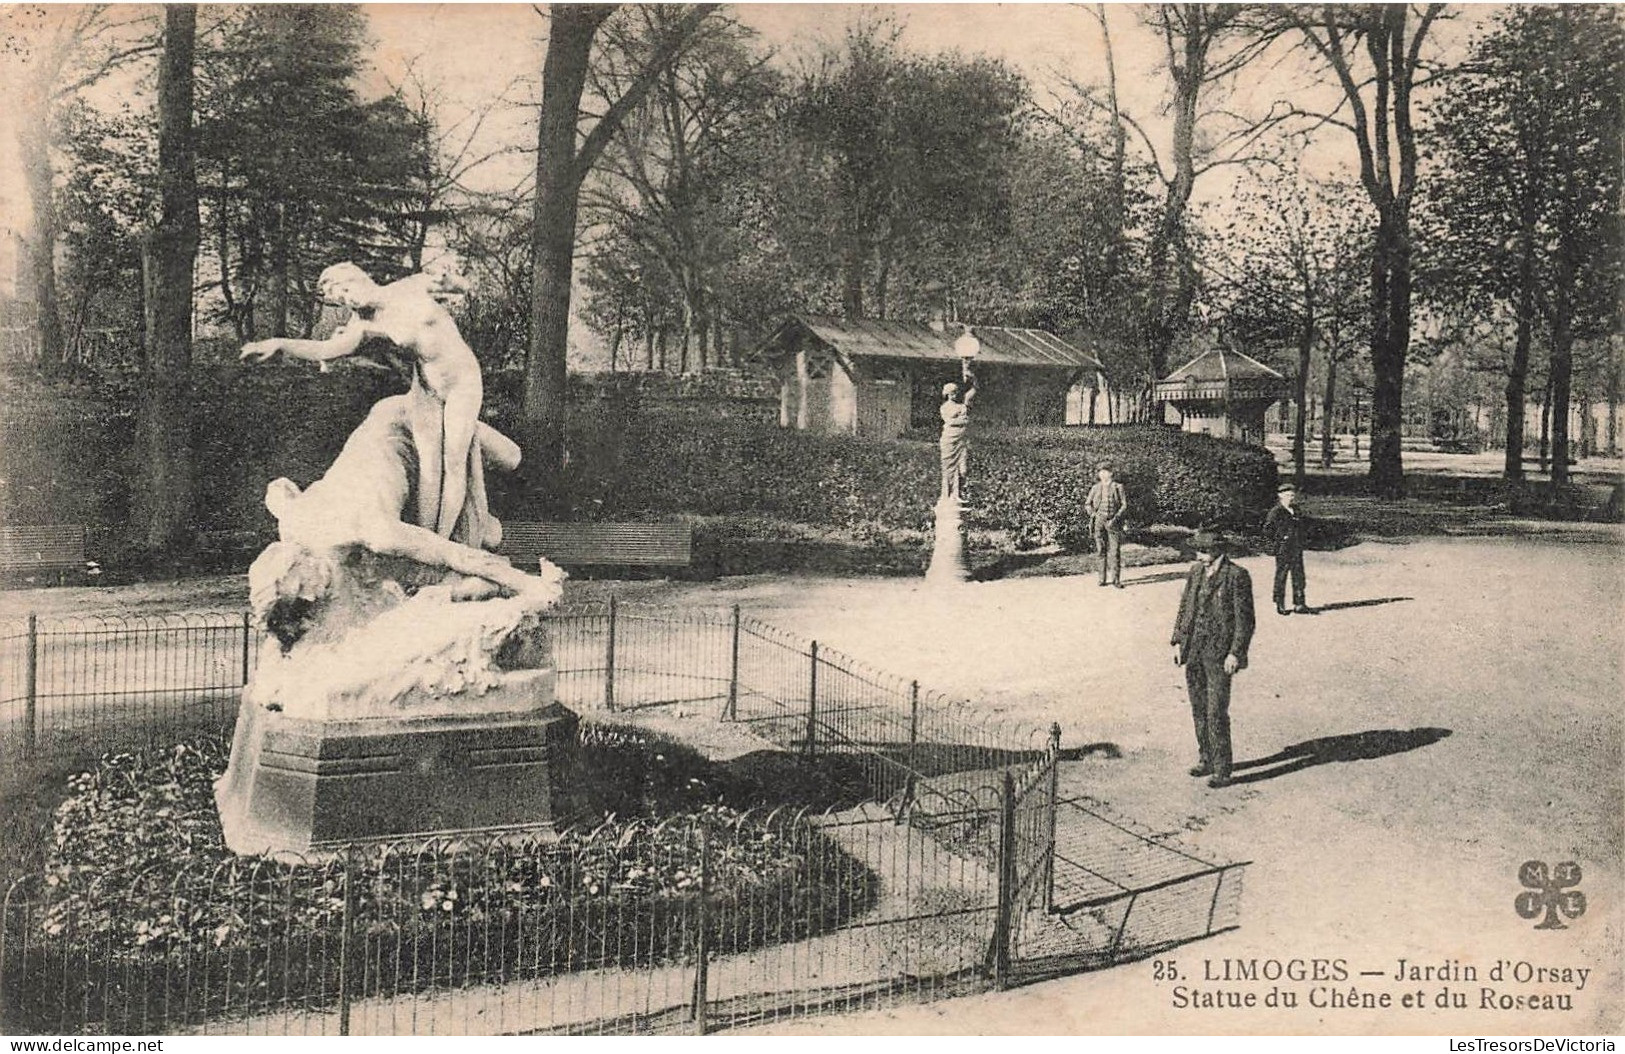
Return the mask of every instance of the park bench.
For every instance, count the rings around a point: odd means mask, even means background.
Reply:
[[[563,567],[687,567],[692,561],[692,529],[688,524],[671,522],[637,523],[555,523],[511,522],[504,524],[503,541],[499,552],[521,566],[543,557]]]
[[[68,571],[82,571],[87,567],[85,527],[73,525],[0,526],[0,574],[31,573],[55,571],[60,585]]]

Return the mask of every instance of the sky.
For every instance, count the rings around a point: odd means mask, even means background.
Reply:
[[[534,134],[529,128],[545,43],[546,21],[530,3],[482,4],[364,4],[376,47],[369,56],[368,90],[380,93],[412,73],[442,94],[448,120],[454,122],[504,96],[515,103],[486,118],[472,150],[479,155],[501,146],[528,147]],[[1027,76],[1040,99],[1067,80],[1088,84],[1105,83],[1105,48],[1097,20],[1086,5],[1031,3],[983,4],[916,3],[883,5],[776,3],[734,5],[728,10],[788,62],[842,36],[849,22],[860,16],[888,15],[902,24],[902,46],[923,53],[953,50],[1002,58]],[[1171,134],[1162,44],[1157,34],[1143,23],[1138,5],[1104,4],[1111,35],[1121,105],[1140,125],[1165,165]],[[1319,86],[1301,54],[1281,47],[1263,68],[1246,72],[1242,89],[1227,103],[1242,112],[1261,113],[1276,99],[1290,96],[1307,105],[1336,101],[1335,89]],[[12,107],[0,104],[0,228],[24,229],[28,213],[7,120]],[[1351,137],[1342,129],[1328,128],[1300,162],[1314,175],[1352,175],[1355,154]],[[509,189],[523,179],[531,162],[516,154],[487,165],[471,180],[485,189]],[[1481,6],[1458,8],[1456,21],[1435,30],[1439,44],[1453,50],[1496,9]],[[1216,171],[1198,182],[1196,204],[1221,208],[1234,191],[1234,169]],[[100,90],[109,102],[131,90],[128,79],[111,82]],[[0,103],[11,88],[0,78]]]
[[[1104,43],[1095,17],[1081,5],[1034,3],[978,4],[911,3],[882,5],[777,3],[733,5],[728,10],[787,62],[840,39],[853,19],[874,14],[893,16],[902,26],[902,46],[921,53],[951,51],[1000,57],[1025,74],[1041,93],[1067,80],[1083,83],[1105,83]],[[514,76],[529,76],[531,96],[545,45],[545,21],[529,5],[434,4],[430,5],[365,5],[379,46],[372,75],[382,82],[410,65],[444,86],[448,96],[466,108],[508,89]],[[1135,5],[1106,5],[1117,71],[1120,103],[1147,131],[1160,156],[1166,158],[1172,125],[1163,112],[1166,96],[1161,39],[1142,24]],[[1244,101],[1267,108],[1274,87],[1287,87],[1282,73],[1267,88]]]

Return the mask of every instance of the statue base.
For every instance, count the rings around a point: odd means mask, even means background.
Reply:
[[[968,582],[971,577],[965,554],[965,542],[962,518],[962,502],[959,498],[945,496],[936,503],[932,557],[925,577],[929,584],[952,584]]]
[[[343,845],[447,837],[552,836],[569,817],[562,789],[576,782],[569,771],[575,756],[577,716],[553,699],[552,669],[509,672],[480,698],[475,713],[457,697],[437,699],[438,707],[420,702],[401,714],[348,720],[297,716],[260,705],[245,694],[228,769],[216,786],[216,800],[227,846],[238,854],[317,858]]]

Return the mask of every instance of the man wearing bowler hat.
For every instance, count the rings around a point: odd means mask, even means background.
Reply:
[[[1100,462],[1097,467],[1097,481],[1086,495],[1085,512],[1090,519],[1092,536],[1099,559],[1099,586],[1106,587],[1109,573],[1112,585],[1121,588],[1121,550],[1122,526],[1128,510],[1125,488],[1113,479],[1114,466],[1109,462]]]
[[[1276,556],[1272,595],[1277,614],[1285,615],[1290,613],[1285,604],[1287,578],[1291,578],[1294,610],[1299,613],[1312,613],[1306,602],[1304,551],[1307,533],[1306,518],[1296,506],[1296,487],[1291,483],[1281,483],[1278,488],[1278,504],[1270,509],[1263,523],[1263,532]]]
[[[1255,627],[1252,587],[1249,573],[1229,560],[1225,538],[1218,531],[1203,528],[1190,541],[1200,560],[1189,571],[1172,636],[1176,664],[1184,666],[1199,751],[1199,763],[1190,770],[1192,776],[1208,776],[1208,787],[1223,787],[1231,784],[1232,756],[1229,714],[1232,675],[1246,667],[1248,649]]]

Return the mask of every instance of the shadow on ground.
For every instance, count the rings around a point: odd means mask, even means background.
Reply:
[[[1414,598],[1406,596],[1371,598],[1367,599],[1335,602],[1312,607],[1308,613],[1317,614],[1342,610],[1370,607],[1413,600]]]
[[[1313,766],[1330,763],[1369,760],[1410,751],[1436,743],[1452,734],[1450,729],[1428,727],[1409,730],[1374,730],[1314,739],[1286,747],[1271,756],[1237,763],[1233,767],[1234,771],[1253,770],[1233,777],[1236,783],[1260,782]]]

